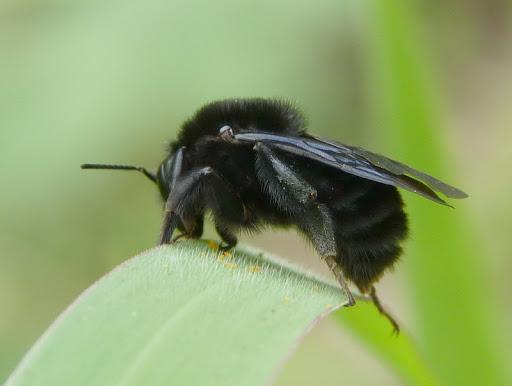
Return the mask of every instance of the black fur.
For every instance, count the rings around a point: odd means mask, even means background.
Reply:
[[[170,151],[174,152],[181,146],[189,147],[205,136],[217,136],[219,128],[225,125],[229,125],[236,130],[242,129],[247,130],[259,130],[263,128],[267,131],[291,135],[300,135],[305,131],[306,121],[303,115],[287,101],[258,98],[251,99],[235,99],[213,102],[206,105],[197,111],[193,117],[184,123],[176,141],[170,143]]]
[[[347,286],[346,279],[350,280],[364,293],[368,294],[380,312],[387,317],[398,332],[398,325],[380,304],[373,285],[386,270],[392,267],[402,252],[401,243],[407,235],[407,220],[398,186],[441,204],[448,205],[436,192],[452,198],[468,197],[465,193],[433,177],[393,160],[366,150],[310,136],[306,132],[306,122],[301,113],[288,102],[258,98],[225,100],[206,105],[184,124],[176,140],[170,144],[168,157],[162,162],[155,176],[142,167],[125,165],[83,164],[83,169],[137,170],[157,184],[165,204],[165,212],[160,243],[171,243],[174,231],[178,228],[186,237],[198,238],[202,237],[204,216],[207,212],[211,213],[218,233],[227,248],[235,246],[239,231],[257,232],[266,226],[294,227],[308,238],[325,261],[348,296],[348,304],[354,304],[354,299]]]
[[[311,217],[305,216],[307,204],[288,196],[292,194],[281,188],[287,184],[273,178],[273,171],[266,161],[258,158],[252,144],[226,142],[218,138],[220,127],[227,125],[235,130],[260,131],[278,133],[283,135],[300,136],[305,134],[305,121],[300,112],[287,102],[262,99],[243,99],[216,102],[206,105],[184,124],[177,140],[171,143],[169,156],[160,169],[164,168],[178,149],[185,147],[184,165],[181,175],[206,167],[211,167],[227,187],[238,198],[228,195],[220,195],[214,207],[207,207],[206,202],[212,199],[196,193],[205,189],[198,185],[196,191],[189,189],[190,195],[186,201],[195,208],[212,211],[215,223],[221,234],[226,233],[232,237],[222,237],[227,244],[235,244],[235,236],[242,230],[258,230],[266,226],[294,226],[312,240],[318,250],[322,250],[321,241],[314,242],[319,226],[312,228],[309,224]],[[335,238],[336,260],[349,280],[355,283],[363,292],[367,292],[384,271],[392,266],[401,253],[400,243],[407,235],[407,222],[400,196],[395,187],[374,182],[333,169],[314,161],[274,150],[276,155],[297,175],[313,188],[315,205],[322,204],[332,225]],[[159,172],[157,178],[164,201],[168,200],[168,178],[163,178]],[[239,216],[233,215],[234,207],[240,208]],[[180,223],[180,231],[187,232],[186,228]],[[195,213],[196,219],[204,218]],[[198,225],[192,229],[203,228]],[[192,236],[200,237],[197,232]]]

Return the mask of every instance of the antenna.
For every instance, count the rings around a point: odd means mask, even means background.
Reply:
[[[144,167],[127,165],[117,165],[97,164],[82,164],[80,169],[97,169],[120,170],[128,170],[137,171],[142,173],[148,178],[156,184],[156,176],[152,173],[146,170]]]

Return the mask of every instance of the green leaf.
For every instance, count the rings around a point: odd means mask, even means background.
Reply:
[[[491,307],[484,307],[493,290],[485,273],[485,259],[474,232],[464,212],[464,202],[452,202],[458,209],[453,210],[433,204],[416,196],[405,194],[411,225],[412,240],[405,249],[410,280],[410,291],[419,329],[417,336],[419,349],[429,365],[445,385],[497,385],[508,384],[498,340],[499,331],[497,319]],[[392,157],[442,178],[449,176],[443,139],[440,93],[436,88],[435,69],[423,49],[420,27],[423,23],[412,3],[402,0],[380,1],[365,2],[364,11],[368,18],[368,66],[375,118],[382,130],[376,138],[381,147],[386,144]],[[349,325],[402,375],[411,370],[403,360],[390,360],[397,347],[391,340],[386,342],[371,334],[368,326],[375,317],[369,314],[363,321]],[[448,182],[456,182],[448,177]]]
[[[388,320],[380,315],[372,303],[358,302],[355,307],[334,313],[334,320],[349,328],[367,347],[370,351],[379,356],[381,360],[385,363],[399,376],[404,380],[406,385],[425,386],[432,386],[442,384],[434,374],[423,358],[414,341],[407,331],[402,330],[399,335],[393,334],[391,325]]]
[[[203,242],[188,241],[150,250],[126,262],[84,292],[54,323],[29,352],[7,382],[8,386],[31,385],[163,385],[262,385],[269,381],[280,363],[300,336],[304,334],[317,319],[345,303],[346,298],[340,289],[295,271],[274,260],[238,250],[232,255],[220,253],[217,249]]]

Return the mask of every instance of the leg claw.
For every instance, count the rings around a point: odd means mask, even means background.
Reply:
[[[234,247],[233,245],[226,244],[223,242],[221,242],[218,247],[218,250],[223,253],[227,253],[231,251]]]
[[[348,291],[347,294],[348,299],[347,300],[347,304],[346,302],[345,307],[351,307],[355,305],[356,303],[354,297],[350,291]]]
[[[182,238],[187,237],[187,235],[185,234],[180,234],[178,235],[173,238],[172,239],[169,243],[169,244],[173,244],[175,243]]]

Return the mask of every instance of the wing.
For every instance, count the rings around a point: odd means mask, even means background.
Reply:
[[[236,141],[253,143],[261,142],[289,153],[311,159],[338,169],[350,174],[381,183],[396,186],[418,194],[433,201],[449,206],[444,200],[437,195],[435,190],[451,198],[463,198],[468,197],[466,193],[435,178],[389,158],[358,148],[327,140],[317,138],[307,135],[299,137],[286,136],[263,132],[241,132],[234,135]]]

